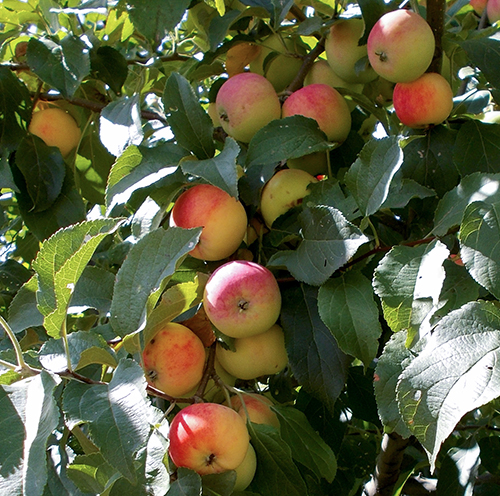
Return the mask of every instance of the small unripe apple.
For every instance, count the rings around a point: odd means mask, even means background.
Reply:
[[[241,203],[222,189],[209,184],[199,184],[190,188],[181,194],[175,202],[171,212],[170,225],[185,228],[203,227],[198,243],[189,254],[196,258],[209,261],[223,260],[236,251],[244,238],[247,228],[247,218],[245,210]]]
[[[360,39],[363,34],[365,27],[363,19],[355,18],[337,20],[331,27],[325,42],[325,50],[328,63],[332,69],[339,77],[348,82],[353,83],[368,83],[376,78],[377,74],[369,64],[367,56],[367,46],[358,44]],[[365,66],[360,69],[357,65],[361,59],[366,58]]]
[[[273,175],[263,188],[260,201],[260,209],[267,226],[271,227],[273,223],[279,216],[284,214],[293,207],[299,205],[302,201],[304,197],[311,192],[308,188],[309,184],[317,182],[317,179],[306,171],[299,169],[282,169]]]
[[[177,323],[169,322],[162,327],[146,345],[142,353],[143,365],[148,383],[167,394],[174,397],[181,397],[190,393],[195,389],[202,379],[206,356],[205,347],[201,341],[189,328]]]
[[[70,114],[59,108],[47,108],[33,113],[28,129],[30,133],[39,137],[49,146],[58,147],[64,158],[79,144],[81,136],[81,132],[75,120]]]
[[[209,319],[217,329],[228,336],[237,338],[255,335],[263,332],[270,328],[278,319],[281,309],[281,293],[277,282],[272,272],[264,266],[251,261],[235,260],[226,263],[216,269],[209,278],[204,289],[203,305]]]
[[[216,350],[216,355],[219,361],[225,370],[237,378],[244,380],[254,379],[262,376],[275,374],[283,370],[286,366],[288,362],[288,358],[285,346],[284,335],[280,326],[276,324],[263,333],[248,337],[234,339],[235,352],[224,348],[220,343],[217,343]]]
[[[212,403],[195,403],[180,410],[171,422],[169,434],[169,454],[174,464],[178,467],[185,467],[195,471],[201,475],[214,474],[236,469],[244,460],[248,450],[249,442],[249,435],[245,422],[234,410],[224,405]]]
[[[453,107],[453,93],[451,87],[444,77],[436,73],[426,73],[416,80],[408,83],[397,83],[394,89],[393,98],[394,108],[398,117],[402,123],[411,128],[423,128],[442,123],[449,115]]]
[[[275,404],[267,397],[261,394],[253,393],[247,393],[245,394],[232,396],[230,399],[230,406],[237,411],[242,418],[246,421],[248,420],[253,423],[270,425],[279,429],[280,425],[277,414],[269,408]]]
[[[242,463],[235,469],[236,473],[236,481],[233,490],[235,492],[243,491],[249,486],[253,479],[256,471],[257,463],[257,459],[255,450],[250,442],[249,444],[248,451]]]
[[[295,115],[301,115],[315,119],[319,127],[325,134],[328,140],[339,143],[343,142],[347,137],[351,128],[351,117],[350,110],[345,99],[337,90],[326,84],[311,84],[300,89],[291,94],[286,100],[283,105],[282,112],[282,117],[287,117]]]
[[[221,125],[228,135],[247,144],[252,138],[256,132],[273,120],[281,118],[281,107],[279,99],[273,86],[263,75],[246,72],[232,76],[222,85],[217,94],[216,101],[216,106]]]
[[[369,60],[374,70],[382,77],[392,82],[410,82],[420,77],[428,68],[432,60],[435,49],[435,39],[432,30],[427,22],[417,13],[402,8],[385,14],[375,23],[369,35],[367,45]]]

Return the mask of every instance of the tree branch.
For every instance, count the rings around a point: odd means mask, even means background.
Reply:
[[[446,0],[427,0],[427,21],[433,31],[435,40],[435,52],[431,63],[427,71],[428,72],[433,72],[440,73],[442,64],[443,55],[442,42],[442,38],[444,31],[444,24],[446,5]]]

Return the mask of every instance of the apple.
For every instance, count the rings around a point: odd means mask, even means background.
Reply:
[[[419,78],[428,68],[432,60],[435,49],[435,39],[432,30],[424,18],[414,12],[403,9],[399,9],[387,13],[380,17],[373,27],[368,37],[367,47],[369,60],[374,70],[382,77],[392,82],[410,82]]]
[[[339,143],[343,142],[347,137],[351,128],[351,116],[349,108],[345,99],[337,90],[326,84],[311,84],[300,89],[292,93],[285,101],[282,108],[282,117],[287,117],[295,115],[301,115],[312,118],[316,120],[320,129],[324,132],[328,140]]]
[[[181,397],[193,392],[201,381],[204,371],[206,355],[205,348],[201,340],[187,327],[177,323],[169,322],[162,327],[146,345],[142,353],[143,366],[148,383],[167,394],[174,397]]]
[[[281,117],[281,104],[273,86],[264,76],[249,72],[244,72],[231,77],[220,87],[216,99],[216,107],[222,127],[227,134],[235,139],[245,143],[249,143],[255,133],[270,122]]]
[[[260,200],[260,207],[261,213],[267,226],[271,227],[276,218],[284,214],[293,207],[299,205],[302,201],[310,192],[308,188],[309,184],[317,182],[317,179],[306,171],[299,169],[282,169],[273,175],[263,188]]]
[[[394,108],[398,117],[403,124],[411,128],[423,128],[443,122],[449,115],[453,107],[453,93],[451,87],[444,77],[437,73],[426,73],[416,80],[408,83],[397,83],[394,89],[393,98]]]
[[[227,372],[236,377],[243,380],[248,380],[257,378],[262,376],[276,374],[286,367],[288,360],[282,328],[277,323],[268,330],[263,333],[252,336],[241,338],[236,338],[234,341],[235,352],[224,348],[219,342],[216,346],[216,355],[221,365]]]
[[[257,459],[255,450],[250,442],[244,459],[242,463],[235,469],[236,473],[236,480],[235,484],[233,488],[233,492],[243,491],[249,486],[253,479],[256,471],[257,463]]]
[[[488,0],[470,0],[469,3],[477,15],[481,16],[483,12],[486,7]]]
[[[33,114],[28,129],[30,133],[40,138],[49,146],[58,147],[63,157],[68,156],[70,152],[76,148],[80,141],[81,137],[81,131],[74,118],[67,112],[59,108],[53,107],[33,112]]]
[[[327,61],[334,72],[342,79],[347,82],[364,84],[376,79],[377,74],[369,64],[367,57],[367,46],[358,44],[360,39],[363,34],[365,27],[363,19],[357,18],[341,19],[334,23],[331,27],[325,42],[325,49]],[[360,68],[357,66],[363,58],[366,58],[366,64]]]
[[[269,408],[275,404],[267,397],[261,394],[253,393],[244,393],[244,394],[232,396],[230,399],[230,406],[237,411],[240,416],[246,421],[248,420],[253,423],[270,425],[279,429],[280,425],[277,414]]]
[[[223,386],[219,386],[219,384],[214,381],[214,379],[210,378],[207,384],[203,397],[205,401],[217,403],[223,403],[226,398],[226,393]],[[227,372],[220,364],[216,356],[214,365],[215,371],[218,377],[225,385],[234,386],[236,382],[236,378]]]
[[[277,282],[272,272],[265,267],[255,262],[240,260],[234,260],[226,263],[216,269],[211,275],[204,288],[203,304],[208,318],[217,329],[228,336],[236,338],[251,336],[262,333],[270,328],[278,319],[281,309],[281,293]]]
[[[299,169],[305,171],[314,176],[328,174],[328,159],[327,157],[328,151],[323,151],[306,155],[302,157],[290,159],[287,160],[287,166],[291,169]]]
[[[249,435],[245,422],[234,410],[224,405],[213,403],[195,403],[184,408],[177,413],[171,422],[169,434],[169,454],[174,464],[178,467],[184,467],[195,471],[201,475],[214,474],[236,469],[244,460],[248,450],[249,442]]]
[[[489,23],[493,24],[499,20],[500,20],[500,0],[488,0],[486,6],[487,15]]]
[[[268,37],[259,45],[260,51],[259,55],[250,62],[250,71],[265,76],[271,83],[277,92],[283,91],[294,79],[301,67],[302,63],[302,58],[306,53],[304,46],[294,39],[290,38],[286,38],[279,33],[275,33]],[[274,51],[278,54],[270,60],[265,59]]]
[[[210,184],[198,184],[186,190],[177,198],[172,209],[170,219],[170,225],[185,228],[203,227],[198,243],[189,254],[196,258],[209,261],[221,260],[232,254],[240,245],[245,236],[247,229],[247,217],[244,207],[240,202],[223,190]]]

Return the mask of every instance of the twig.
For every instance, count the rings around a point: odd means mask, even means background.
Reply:
[[[444,25],[446,5],[446,0],[427,0],[427,21],[433,31],[435,40],[435,52],[431,63],[427,71],[428,72],[433,72],[440,73],[441,69],[443,56],[442,41],[442,37],[444,33]]]

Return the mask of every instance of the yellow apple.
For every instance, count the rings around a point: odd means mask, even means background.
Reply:
[[[328,151],[324,151],[322,152],[317,152],[300,157],[287,160],[287,166],[291,169],[300,169],[309,173],[314,176],[328,174],[328,161],[327,157]]]
[[[308,188],[309,184],[317,182],[317,179],[306,171],[299,169],[282,169],[273,175],[271,179],[266,183],[262,191],[260,202],[260,209],[267,226],[271,227],[273,223],[279,216],[284,214],[293,207],[299,205],[302,201],[304,197],[311,192]]]
[[[175,202],[171,212],[170,225],[185,228],[203,227],[198,243],[190,253],[195,258],[210,261],[222,260],[232,254],[240,245],[246,233],[248,221],[244,207],[240,202],[223,190],[215,186],[207,184],[199,184],[190,188],[181,194]]]
[[[233,490],[233,492],[243,491],[249,486],[253,479],[256,471],[257,463],[257,459],[256,455],[255,450],[250,442],[244,459],[242,463],[235,469],[236,473],[236,481]]]
[[[274,403],[267,397],[261,394],[253,393],[244,393],[244,394],[232,396],[230,399],[230,406],[237,411],[242,418],[246,421],[248,420],[253,423],[270,425],[279,429],[280,425],[277,415],[270,408]],[[245,407],[242,406],[244,402]]]
[[[49,146],[58,147],[64,158],[79,144],[81,136],[81,132],[75,120],[70,114],[59,108],[48,108],[34,112],[28,128],[29,132],[40,138]]]
[[[246,380],[254,379],[262,376],[276,374],[285,368],[288,362],[283,331],[279,325],[275,324],[268,330],[260,334],[248,337],[240,338],[236,338],[234,341],[235,352],[225,349],[219,342],[216,347],[216,355],[223,368],[228,372],[239,379]]]
[[[146,345],[142,354],[143,365],[148,383],[167,394],[174,397],[181,397],[193,392],[202,379],[205,363],[205,347],[199,338],[188,328],[178,323],[168,322],[162,327]]]
[[[236,469],[244,460],[248,450],[249,442],[249,435],[245,422],[234,410],[224,405],[213,403],[195,403],[179,411],[171,422],[169,434],[169,454],[174,464],[178,467],[185,467],[195,471],[201,475],[214,474]]]

